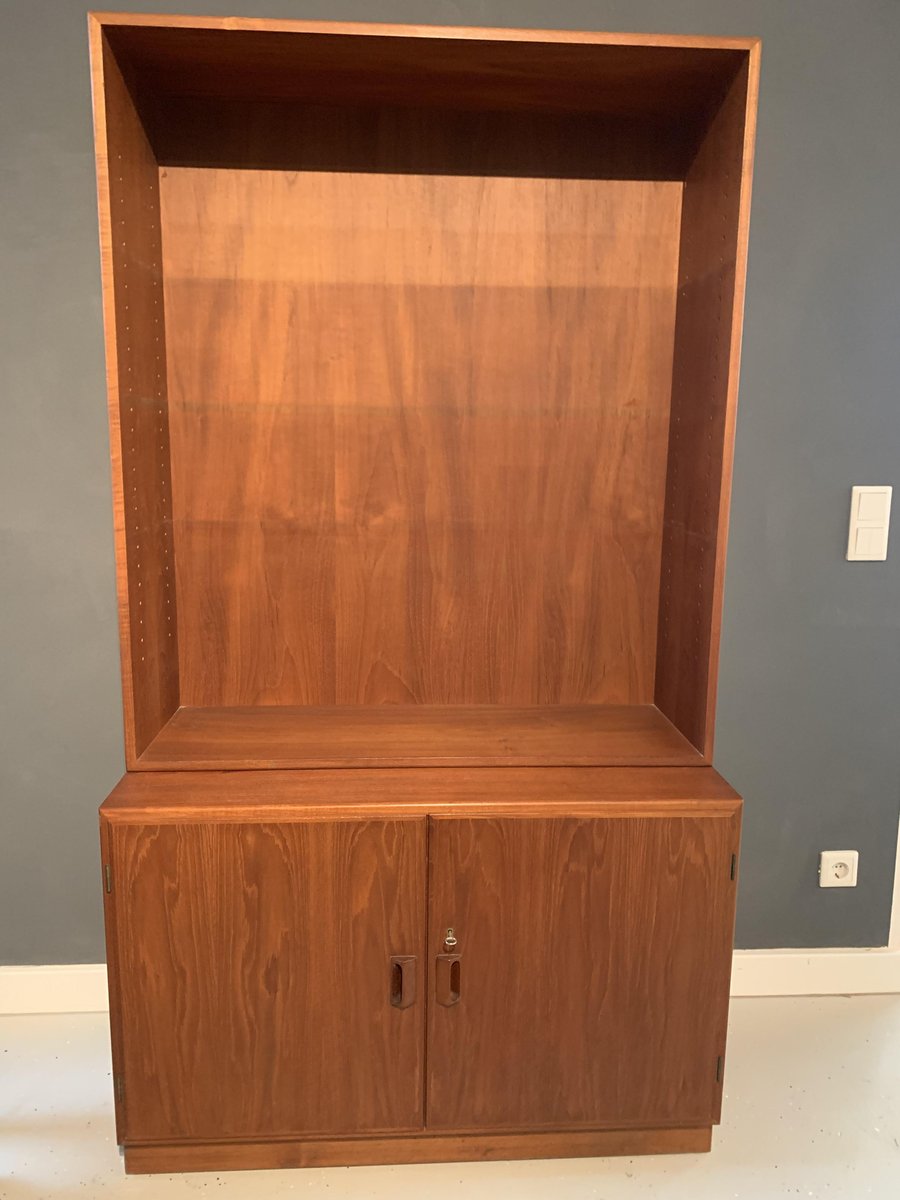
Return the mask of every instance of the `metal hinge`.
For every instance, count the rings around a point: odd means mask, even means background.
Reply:
[[[115,1094],[117,1102],[121,1103],[124,1098],[124,1081],[122,1075],[119,1074],[115,1076]]]
[[[111,893],[112,888],[111,883],[111,869],[109,864],[104,864],[104,869],[103,867],[105,889],[106,893]]]
[[[723,1074],[723,1058],[721,1055],[717,1057],[716,1064],[716,1083],[721,1085]]]
[[[732,854],[731,858],[730,869],[730,877],[732,881],[736,879],[736,854]]]

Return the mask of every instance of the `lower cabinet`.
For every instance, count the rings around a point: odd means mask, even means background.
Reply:
[[[733,921],[739,807],[729,813],[595,816],[406,816],[394,819],[175,820],[153,824],[119,815],[102,823],[109,881],[107,915],[119,1140],[127,1146],[266,1140],[458,1135],[711,1126],[719,1117]]]

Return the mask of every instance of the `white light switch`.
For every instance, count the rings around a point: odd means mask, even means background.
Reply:
[[[853,486],[852,491],[847,559],[851,561],[884,561],[887,557],[888,534],[892,491],[891,486]]]

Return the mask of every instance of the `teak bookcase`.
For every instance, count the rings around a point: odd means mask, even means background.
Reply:
[[[741,800],[710,766],[760,44],[752,40],[95,14],[90,17],[128,773],[100,810],[118,1135],[129,1171],[705,1150],[720,1108]]]

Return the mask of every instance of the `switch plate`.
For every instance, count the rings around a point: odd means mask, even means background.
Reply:
[[[819,886],[824,888],[841,887],[857,887],[858,863],[858,851],[852,850],[843,851],[824,851],[820,853],[819,876]]]
[[[892,492],[892,486],[853,486],[852,491],[847,557],[848,561],[882,561],[887,559],[888,533]]]

